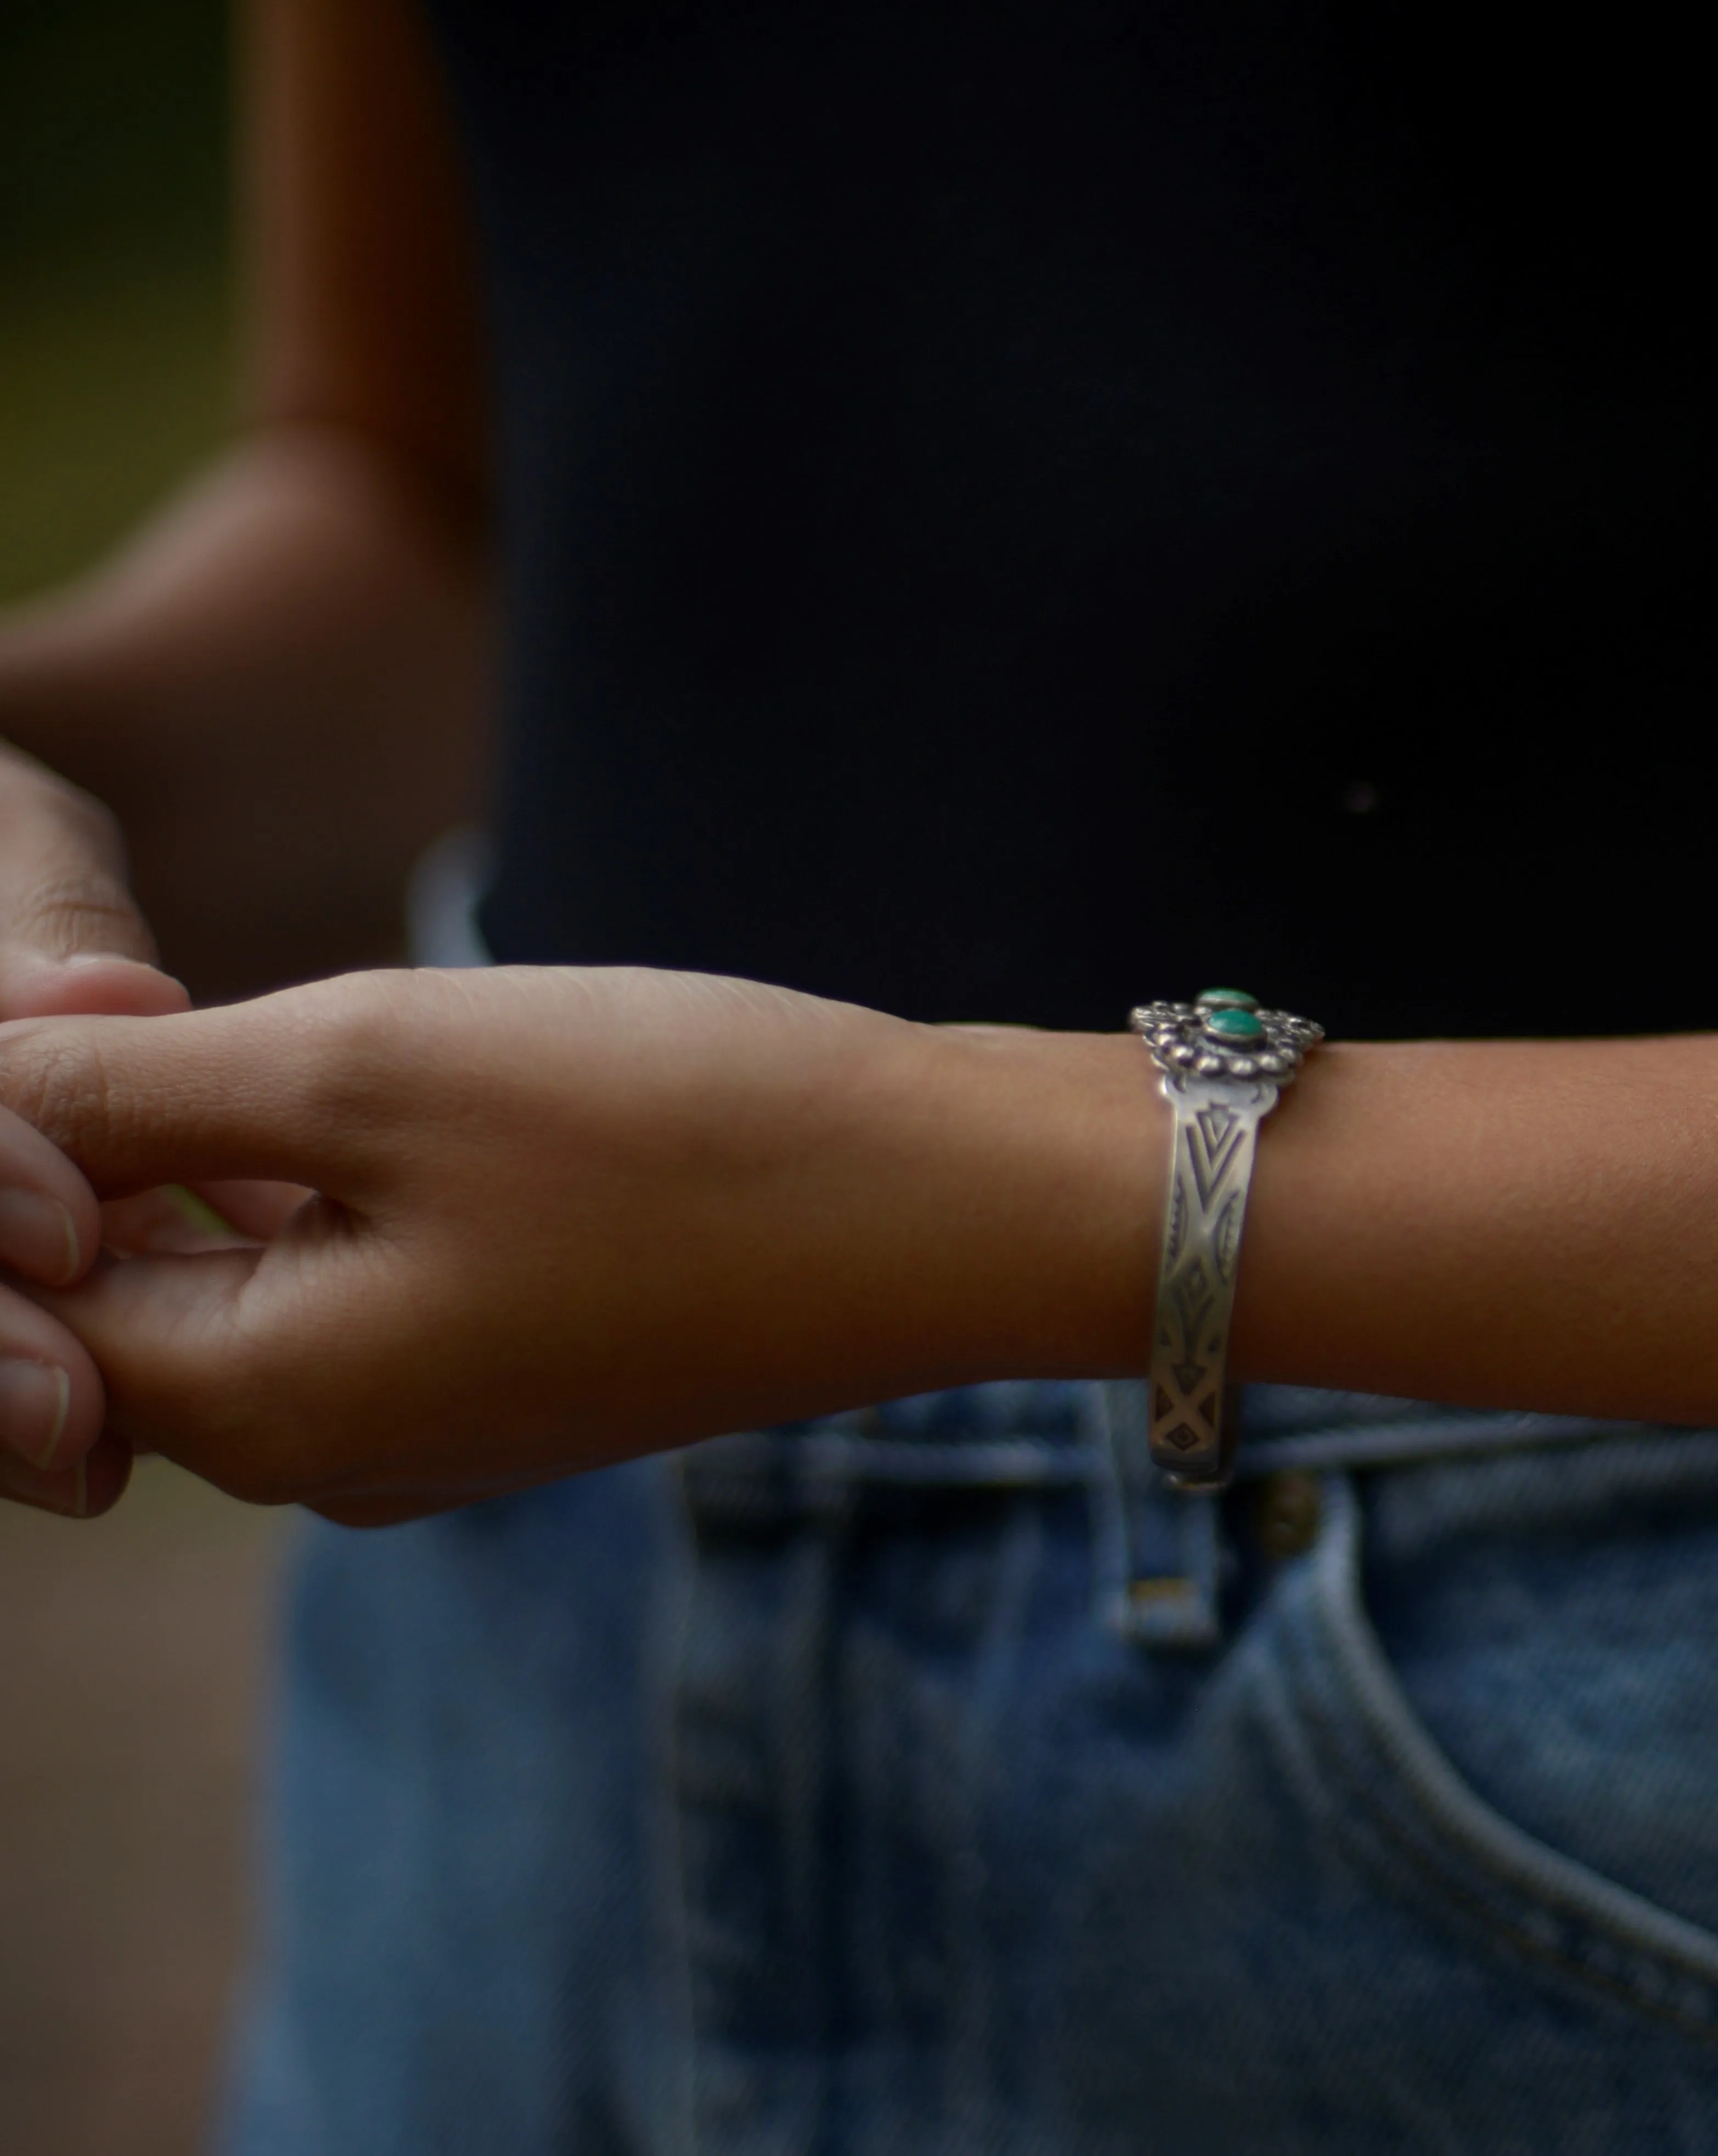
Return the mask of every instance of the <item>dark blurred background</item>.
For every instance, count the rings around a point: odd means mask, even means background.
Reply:
[[[0,10],[0,597],[9,599],[76,572],[218,442],[228,421],[231,332],[229,177],[229,28],[224,0],[54,0],[53,6]]]
[[[263,1648],[279,1527],[159,1463],[146,1463],[116,1513],[83,1527],[0,1506],[0,2127],[3,2156],[195,2156],[205,2145],[216,2060],[247,1917],[245,1845]],[[214,449],[229,424],[233,319],[228,172],[229,26],[222,0],[54,0],[54,5],[0,9],[0,604],[75,575]]]

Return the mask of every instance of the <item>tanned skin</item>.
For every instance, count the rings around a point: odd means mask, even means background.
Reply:
[[[91,1514],[116,1502],[135,1446],[154,1445],[243,1499],[301,1502],[353,1524],[403,1518],[647,1449],[935,1386],[1007,1376],[1133,1374],[1144,1368],[1169,1131],[1148,1060],[1130,1038],[921,1025],[753,984],[625,969],[376,970],[398,955],[399,884],[420,847],[480,801],[492,698],[481,352],[459,159],[420,28],[404,0],[254,0],[246,66],[254,341],[245,439],[111,563],[0,633],[0,1489],[27,1503]],[[1334,1045],[1320,1050],[1263,1132],[1237,1301],[1237,1375],[1460,1402],[1700,1424],[1718,1421],[1718,1040],[1691,1037],[1592,1042]],[[212,1188],[238,1234],[162,1233],[159,1185]]]

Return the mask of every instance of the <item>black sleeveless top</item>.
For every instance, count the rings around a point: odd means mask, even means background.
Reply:
[[[1705,793],[1708,449],[1700,82],[1679,11],[1615,17],[1442,0],[433,0],[465,131],[490,270],[512,632],[497,872],[483,923],[502,958],[685,966],[787,983],[918,1017],[1116,1028],[1133,1000],[1237,980],[1346,1034],[1637,1032],[1718,1024],[1702,944],[1713,849]]]

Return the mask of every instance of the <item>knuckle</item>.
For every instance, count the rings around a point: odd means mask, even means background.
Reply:
[[[0,771],[0,863],[5,866],[5,909],[9,934],[58,954],[97,948],[153,957],[153,945],[127,891],[126,846],[119,821],[102,802],[41,766],[23,766]]]
[[[99,950],[152,962],[157,955],[153,942],[124,884],[94,869],[51,875],[36,880],[15,899],[9,909],[14,938],[59,956]]]
[[[76,1161],[93,1137],[111,1135],[116,1097],[98,1041],[77,1021],[23,1021],[13,1026],[0,1055],[0,1102],[42,1132]]]

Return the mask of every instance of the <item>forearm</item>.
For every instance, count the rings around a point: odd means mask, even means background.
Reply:
[[[1320,1050],[1260,1148],[1259,1179],[1237,1312],[1237,1351],[1248,1373],[1468,1404],[1690,1423],[1718,1421],[1718,1038],[1695,1036],[1579,1042],[1423,1043]]]
[[[11,620],[0,637],[0,706],[8,737],[108,803],[126,832],[136,887],[171,968],[209,998],[398,954],[400,885],[416,852],[477,800],[490,698],[486,581],[475,513],[415,481],[403,465],[356,433],[289,426],[265,430],[189,491],[128,549],[73,592]]]
[[[1239,1273],[1232,1375],[1487,1405],[1697,1424],[1718,1422],[1718,1042],[1705,1036],[1604,1041],[1335,1045],[1318,1050],[1262,1132]],[[992,1043],[949,1037],[946,1082],[970,1095],[969,1130],[990,1121],[1000,1148],[987,1178],[976,1161],[961,1171],[973,1204],[985,1204],[966,1263],[999,1269],[992,1336],[978,1358],[995,1374],[1019,1368],[1138,1374],[1145,1367],[1168,1152],[1168,1116],[1147,1055],[1130,1038],[1067,1037],[1033,1060],[999,1034]]]
[[[355,974],[228,1009],[147,1018],[45,1018],[0,1029],[0,1099],[54,1142],[100,1196],[244,1175],[307,1185],[321,1197],[257,1245],[98,1265],[73,1290],[31,1289],[102,1372],[109,1427],[250,1498],[311,1502],[336,1517],[373,1524],[692,1440],[986,1378],[1142,1375],[1147,1368],[1170,1126],[1155,1070],[1133,1038],[924,1026],[757,984],[639,969],[508,968]],[[1716,1039],[1330,1047],[1319,1050],[1263,1128],[1240,1265],[1233,1374],[1489,1406],[1718,1424]]]

